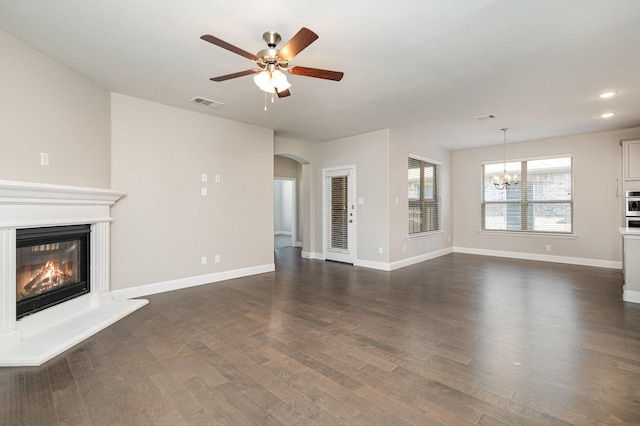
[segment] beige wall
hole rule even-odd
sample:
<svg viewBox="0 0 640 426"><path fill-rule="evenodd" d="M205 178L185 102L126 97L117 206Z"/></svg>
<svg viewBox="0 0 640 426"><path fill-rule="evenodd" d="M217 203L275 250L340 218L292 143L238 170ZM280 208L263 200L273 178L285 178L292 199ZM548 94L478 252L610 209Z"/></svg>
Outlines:
<svg viewBox="0 0 640 426"><path fill-rule="evenodd" d="M481 219L481 163L490 161L501 160L503 156L502 145L453 152L453 213L454 244L455 248L486 250L590 259L613 262L621 262L621 239L617 229L622 223L622 200L617 191L617 179L621 179L621 151L618 140L640 136L640 128L626 130L579 135L511 144L507 144L507 158L519 159L560 154L573 154L574 188L574 231L577 238L557 238L541 236L515 235L501 235L480 233ZM546 251L546 245L551 245L552 251Z"/></svg>
<svg viewBox="0 0 640 426"><path fill-rule="evenodd" d="M621 176L619 139L640 138L640 128L509 144L508 158L521 158L570 153L574 158L575 239L480 234L480 163L502 159L502 145L452 152L424 143L389 129L314 145L278 138L273 139L273 131L110 93L0 30L0 50L3 56L0 77L3 111L0 115L0 179L117 189L128 193L113 209L112 262L112 284L117 289L272 263L274 154L287 155L304 164L299 169L304 252L322 253L322 168L356 165L357 195L365 201L358 207L357 258L377 262L393 262L449 247L451 234L455 248L547 255L620 262L621 246L617 228L622 222L622 199L616 192L616 182ZM406 157L409 152L443 162L443 234L415 239L406 239ZM50 166L40 166L40 151L50 155ZM207 185L200 182L202 172L210 175ZM200 196L201 186L208 187L209 197ZM216 253L223 258L219 265L212 263ZM209 265L200 265L201 256L209 257ZM222 176L219 184L213 183L214 174Z"/></svg>
<svg viewBox="0 0 640 426"><path fill-rule="evenodd" d="M274 158L274 177L279 177L286 178L297 179L299 175L299 168L300 164L294 160L289 158L276 155Z"/></svg>
<svg viewBox="0 0 640 426"><path fill-rule="evenodd" d="M109 188L110 162L110 128L109 93L94 83L38 52L0 29L0 102L2 109L0 116L0 179L103 188ZM46 152L49 156L49 166L40 166L40 152Z"/></svg>
<svg viewBox="0 0 640 426"><path fill-rule="evenodd" d="M128 194L112 208L112 288L121 289L273 263L273 131L121 95L112 94L112 187ZM208 188L208 197L201 196L201 187ZM221 264L214 264L214 255L221 255ZM208 265L201 265L201 256L208 256ZM208 183L200 182L203 173L208 175ZM220 182L215 184L214 175L220 175Z"/></svg>
<svg viewBox="0 0 640 426"><path fill-rule="evenodd" d="M309 143L298 142L280 137L274 137L274 154L288 157L297 161L302 164L310 163L313 155L313 145Z"/></svg>
<svg viewBox="0 0 640 426"><path fill-rule="evenodd" d="M389 259L388 172L388 130L383 130L313 145L313 188L314 194L313 211L314 241L313 252L322 254L323 250L322 241L322 207L322 184L322 172L324 168L356 166L356 197L363 200L363 204L356 204L356 259L387 263ZM383 254L378 253L378 247L383 247Z"/></svg>
<svg viewBox="0 0 640 426"><path fill-rule="evenodd" d="M442 148L405 135L399 132L391 130L389 148L389 202L390 260L393 262L417 257L451 247L452 224L451 211L452 200L451 195L451 180L452 170L451 151ZM408 238L408 205L407 170L409 153L437 161L442 163L441 172L441 232L412 238Z"/></svg>
<svg viewBox="0 0 640 426"><path fill-rule="evenodd" d="M314 201L315 251L322 254L322 168L356 165L356 197L363 200L364 204L356 204L357 220L357 243L356 260L368 262L378 262L378 267L390 266L394 263L421 257L438 251L450 249L452 233L450 183L452 164L450 151L405 135L393 130L387 129L370 133L314 145ZM442 232L413 238L408 238L407 161L409 153L436 160L442 163ZM383 247L383 255L378 252L378 247Z"/></svg>

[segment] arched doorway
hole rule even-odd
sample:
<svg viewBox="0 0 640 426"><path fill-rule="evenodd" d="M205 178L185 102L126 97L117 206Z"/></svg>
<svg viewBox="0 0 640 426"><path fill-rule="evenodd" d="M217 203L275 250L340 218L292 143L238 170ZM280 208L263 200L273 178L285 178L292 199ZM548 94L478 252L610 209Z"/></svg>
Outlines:
<svg viewBox="0 0 640 426"><path fill-rule="evenodd" d="M294 155L284 154L275 154L274 159L274 248L285 246L302 247L301 255L304 256L305 248L309 246L310 206L309 208L310 174L309 170L310 165L307 161Z"/></svg>

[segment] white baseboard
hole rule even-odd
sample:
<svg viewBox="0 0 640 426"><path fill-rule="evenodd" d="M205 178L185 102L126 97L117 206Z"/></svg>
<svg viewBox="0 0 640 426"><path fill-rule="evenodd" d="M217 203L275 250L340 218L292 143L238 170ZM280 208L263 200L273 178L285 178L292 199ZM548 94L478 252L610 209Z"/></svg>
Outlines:
<svg viewBox="0 0 640 426"><path fill-rule="evenodd" d="M390 271L391 269L390 263L373 261L358 259L357 258L354 262L354 266L364 267L374 269L386 271Z"/></svg>
<svg viewBox="0 0 640 426"><path fill-rule="evenodd" d="M623 301L627 302L636 303L640 303L640 291L634 291L624 290L623 295Z"/></svg>
<svg viewBox="0 0 640 426"><path fill-rule="evenodd" d="M358 266L387 271L391 271L415 264L442 256L452 252L452 247L447 248L435 251L389 263L372 261L358 259L354 262L354 266Z"/></svg>
<svg viewBox="0 0 640 426"><path fill-rule="evenodd" d="M391 269L389 270L394 270L408 266L432 259L449 254L453 252L453 247L449 247L444 249L439 250L413 257L399 260L391 263Z"/></svg>
<svg viewBox="0 0 640 426"><path fill-rule="evenodd" d="M322 253L312 252L308 252L302 251L301 253L301 257L308 259L319 260L325 260L325 258L323 254Z"/></svg>
<svg viewBox="0 0 640 426"><path fill-rule="evenodd" d="M275 271L275 263L257 266L191 277L150 284L118 290L112 291L113 299L129 299L181 289L191 287L208 284L221 281L238 278Z"/></svg>
<svg viewBox="0 0 640 426"><path fill-rule="evenodd" d="M622 262L610 261L595 259L581 258L562 256L545 255L530 253L491 250L461 247L449 247L442 249L427 253L417 256L388 263L358 259L354 260L354 265L369 268L387 271L391 271L432 259L452 253L460 253L500 257L568 264L598 267L612 269L622 269ZM322 253L303 252L301 257L309 259L325 260Z"/></svg>
<svg viewBox="0 0 640 426"><path fill-rule="evenodd" d="M615 269L622 269L622 262L610 261L595 259L581 258L562 256L545 255L532 253L528 253L505 251L458 247L453 247L453 253L459 253L472 254L490 256L539 261L559 263Z"/></svg>

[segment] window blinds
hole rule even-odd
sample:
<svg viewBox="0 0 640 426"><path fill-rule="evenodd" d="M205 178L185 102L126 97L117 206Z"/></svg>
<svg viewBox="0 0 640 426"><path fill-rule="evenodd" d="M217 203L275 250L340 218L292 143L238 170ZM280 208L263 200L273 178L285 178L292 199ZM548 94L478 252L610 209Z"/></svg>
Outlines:
<svg viewBox="0 0 640 426"><path fill-rule="evenodd" d="M439 186L440 182L440 164L409 156L408 161L408 233L413 234L436 231L440 229L440 190Z"/></svg>

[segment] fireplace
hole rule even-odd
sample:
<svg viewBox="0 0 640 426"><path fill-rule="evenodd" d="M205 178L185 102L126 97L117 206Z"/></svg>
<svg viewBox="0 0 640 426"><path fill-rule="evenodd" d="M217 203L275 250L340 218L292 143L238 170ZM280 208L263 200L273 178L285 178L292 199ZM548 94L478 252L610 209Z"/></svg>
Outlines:
<svg viewBox="0 0 640 426"><path fill-rule="evenodd" d="M17 319L80 296L90 292L89 251L90 225L67 226L21 229L16 231L16 315Z"/></svg>
<svg viewBox="0 0 640 426"><path fill-rule="evenodd" d="M38 366L145 305L148 301L139 299L117 299L113 297L109 279L110 263L110 208L124 193L106 189L0 180L0 367L15 366Z"/></svg>

